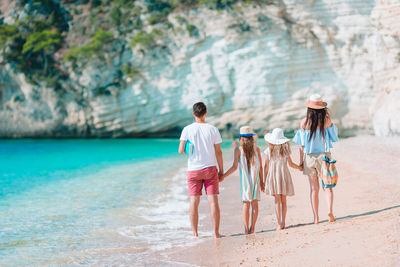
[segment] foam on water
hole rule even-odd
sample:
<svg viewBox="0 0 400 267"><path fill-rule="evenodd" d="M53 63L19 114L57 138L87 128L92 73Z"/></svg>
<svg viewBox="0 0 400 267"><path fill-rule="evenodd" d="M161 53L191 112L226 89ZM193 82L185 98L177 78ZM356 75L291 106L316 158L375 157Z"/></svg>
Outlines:
<svg viewBox="0 0 400 267"><path fill-rule="evenodd" d="M189 199L186 190L186 168L184 168L171 178L165 178L165 181L170 184L165 191L159 194L153 199L149 201L138 210L142 213L141 218L145 219L148 223L146 224L136 225L119 229L120 234L131 238L142 243L146 243L149 248L154 251L162 250L173 247L185 245L190 245L199 242L197 238L191 238L191 226L188 218L189 210ZM203 218L200 215L200 220Z"/></svg>

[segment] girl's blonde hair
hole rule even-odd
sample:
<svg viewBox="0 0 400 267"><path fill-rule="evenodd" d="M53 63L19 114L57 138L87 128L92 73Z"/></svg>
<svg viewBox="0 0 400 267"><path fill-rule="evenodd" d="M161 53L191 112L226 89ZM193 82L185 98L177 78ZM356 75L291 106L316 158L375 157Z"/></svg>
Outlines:
<svg viewBox="0 0 400 267"><path fill-rule="evenodd" d="M278 152L280 157L283 159L286 156L290 155L291 153L290 145L289 142L287 142L285 143L280 145L276 145L268 143L267 144L269 149L270 157L273 158L275 153Z"/></svg>
<svg viewBox="0 0 400 267"><path fill-rule="evenodd" d="M247 164L247 168L249 172L252 164L255 153L255 142L253 136L241 136L239 140L244 152Z"/></svg>

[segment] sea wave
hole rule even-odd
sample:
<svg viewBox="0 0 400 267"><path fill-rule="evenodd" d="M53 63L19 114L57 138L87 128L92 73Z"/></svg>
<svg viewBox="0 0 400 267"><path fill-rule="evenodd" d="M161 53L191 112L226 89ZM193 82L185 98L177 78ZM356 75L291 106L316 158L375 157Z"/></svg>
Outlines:
<svg viewBox="0 0 400 267"><path fill-rule="evenodd" d="M171 177L164 177L163 182L165 185L165 190L148 200L139 207L140 218L146 222L140 224L122 227L117 231L120 235L131 238L136 242L138 246L145 246L150 250L154 252L160 251L171 248L194 245L201 241L197 238L192 238L192 233L189 218L189 198L187 194L186 183L186 168L181 168ZM203 219L204 215L200 215L199 220ZM206 236L211 236L211 233L205 233Z"/></svg>

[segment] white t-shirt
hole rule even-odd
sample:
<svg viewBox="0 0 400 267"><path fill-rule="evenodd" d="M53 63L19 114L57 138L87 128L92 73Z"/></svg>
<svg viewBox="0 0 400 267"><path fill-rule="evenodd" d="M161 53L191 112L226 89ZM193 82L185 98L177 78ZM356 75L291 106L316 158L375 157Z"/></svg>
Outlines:
<svg viewBox="0 0 400 267"><path fill-rule="evenodd" d="M188 161L188 171L200 170L212 166L216 166L217 162L216 163L215 149L214 145L222 142L222 139L218 129L215 127L207 123L198 123L196 122L189 125L184 128L181 135L180 140L185 141L189 140L193 145L194 147L192 155L189 156Z"/></svg>

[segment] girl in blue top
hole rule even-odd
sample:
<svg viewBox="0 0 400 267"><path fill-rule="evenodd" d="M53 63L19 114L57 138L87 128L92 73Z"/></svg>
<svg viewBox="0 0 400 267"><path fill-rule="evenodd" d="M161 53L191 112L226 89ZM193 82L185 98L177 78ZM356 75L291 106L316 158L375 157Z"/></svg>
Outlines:
<svg viewBox="0 0 400 267"><path fill-rule="evenodd" d="M303 165L303 174L308 175L310 186L310 194L311 204L314 216L314 223L319 224L318 208L319 204L319 182L322 160L325 155L331 158L330 151L332 147L332 142L338 142L338 131L336 126L331 122L327 108L327 103L322 101L321 96L317 94L313 94L305 104L308 108L306 117L301 121L300 128L297 132L293 140L296 143L300 145L300 165ZM329 211L329 221L331 222L335 221L335 217L333 215L333 192L332 188L323 188L326 194Z"/></svg>

